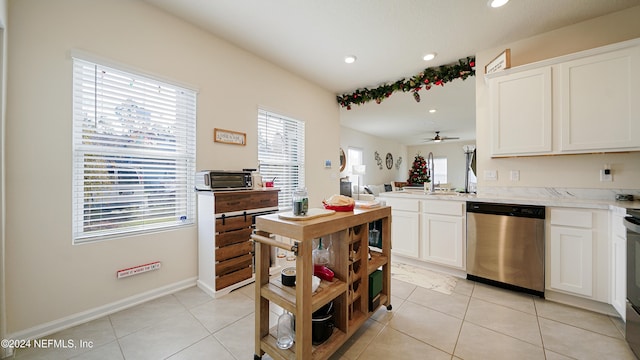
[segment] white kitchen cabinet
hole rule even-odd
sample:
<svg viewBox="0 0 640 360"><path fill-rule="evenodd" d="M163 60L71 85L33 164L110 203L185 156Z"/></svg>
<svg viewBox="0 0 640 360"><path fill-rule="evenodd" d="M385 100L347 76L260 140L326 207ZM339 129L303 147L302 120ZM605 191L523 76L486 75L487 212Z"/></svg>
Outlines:
<svg viewBox="0 0 640 360"><path fill-rule="evenodd" d="M610 262L608 244L608 212L595 210L567 208L548 208L547 225L547 254L546 271L547 277L546 288L602 302L609 302L610 285L609 268Z"/></svg>
<svg viewBox="0 0 640 360"><path fill-rule="evenodd" d="M640 45L566 62L559 64L557 74L560 87L559 97L561 130L560 152L636 149L640 148L640 105Z"/></svg>
<svg viewBox="0 0 640 360"><path fill-rule="evenodd" d="M392 254L400 255L414 258L418 258L420 254L419 249L419 200L413 199L386 198L386 205L391 206L392 212L391 243L391 248Z"/></svg>
<svg viewBox="0 0 640 360"><path fill-rule="evenodd" d="M624 321L626 318L626 233L626 229L623 223L623 219L626 213L626 209L620 208L612 211L611 218L611 304Z"/></svg>
<svg viewBox="0 0 640 360"><path fill-rule="evenodd" d="M491 157L548 155L555 154L572 154L600 152L639 151L640 147L640 100L640 38L625 42L609 45L514 68L486 76L489 88L490 117L492 129Z"/></svg>
<svg viewBox="0 0 640 360"><path fill-rule="evenodd" d="M551 226L551 288L565 291L590 297L593 297L593 265L594 261L593 254L593 235L591 229L577 229L568 227L556 226Z"/></svg>
<svg viewBox="0 0 640 360"><path fill-rule="evenodd" d="M511 155L532 155L548 153L552 151L552 91L551 66L527 71L519 72L491 79L490 84L490 103L492 134L492 156Z"/></svg>
<svg viewBox="0 0 640 360"><path fill-rule="evenodd" d="M426 200L421 202L420 243L420 259L436 264L451 267L462 270L466 269L466 237L464 217L465 202L440 200Z"/></svg>

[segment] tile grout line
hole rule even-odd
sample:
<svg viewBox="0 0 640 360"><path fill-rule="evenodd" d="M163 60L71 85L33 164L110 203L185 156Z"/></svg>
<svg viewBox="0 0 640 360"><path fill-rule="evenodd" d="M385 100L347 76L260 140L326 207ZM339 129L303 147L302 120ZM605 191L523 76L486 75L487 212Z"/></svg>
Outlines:
<svg viewBox="0 0 640 360"><path fill-rule="evenodd" d="M475 284L476 283L472 284L472 289L468 299L463 318L462 319L460 327L452 353L452 359L455 355L455 352L458 346L462 329L465 323L465 321L470 304L472 298L476 288Z"/></svg>
<svg viewBox="0 0 640 360"><path fill-rule="evenodd" d="M547 353L543 336L542 335L542 331L540 323L540 317L538 313L537 304L537 303L534 298L533 300L534 310L535 311L536 321L538 328L540 339L542 346L544 358L547 359Z"/></svg>
<svg viewBox="0 0 640 360"><path fill-rule="evenodd" d="M108 320L111 327L112 332L119 349L122 359L126 360L126 356L125 355L121 344L120 343L119 338L116 333L115 327L112 320L112 314L108 314L110 315L107 315Z"/></svg>

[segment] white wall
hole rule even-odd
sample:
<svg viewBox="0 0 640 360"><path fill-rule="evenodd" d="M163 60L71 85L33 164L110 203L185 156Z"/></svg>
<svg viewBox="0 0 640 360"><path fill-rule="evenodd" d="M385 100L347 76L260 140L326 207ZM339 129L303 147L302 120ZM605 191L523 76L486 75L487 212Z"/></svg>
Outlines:
<svg viewBox="0 0 640 360"><path fill-rule="evenodd" d="M640 170L640 153L573 155L492 159L489 154L491 134L490 128L488 87L485 82L482 70L488 62L507 48L511 48L511 62L513 67L630 39L640 37L640 6L593 19L554 31L482 51L476 54L476 67L478 71L476 78L476 115L478 187L479 193L486 186L549 187L617 189L635 189L639 188ZM614 182L599 182L599 171L605 164L610 164L614 174ZM484 181L483 170L498 170L498 181ZM520 182L514 182L509 180L509 170L520 170ZM607 78L606 74L594 74L594 86L603 81L617 81ZM606 126L604 120L602 126Z"/></svg>
<svg viewBox="0 0 640 360"><path fill-rule="evenodd" d="M337 165L328 170L323 167L325 158L339 165L339 109L333 94L141 1L119 0L18 0L9 2L8 68L6 138L6 271L7 329L9 333L24 333L42 326L177 283L194 280L197 275L197 229L193 227L77 246L72 245L71 162L72 91L70 50L80 49L122 64L197 87L199 91L197 121L197 169L236 169L257 166L256 120L258 106L305 121L307 134L307 183L311 203L319 206L322 199L339 191ZM212 142L215 127L247 133L247 146L237 146ZM163 262L160 270L120 280L115 279L116 270L156 260Z"/></svg>
<svg viewBox="0 0 640 360"><path fill-rule="evenodd" d="M360 148L363 152L364 165L366 165L366 173L360 185L374 184L372 185L389 184L394 181L406 181L408 175L407 154L406 147L398 143L366 134L360 132L344 126L340 128L340 146L346 154L349 147ZM391 169L387 169L385 159L387 153L391 153L394 160L394 165ZM376 150L382 160L382 169L380 169L375 158ZM342 177L348 176L351 170L346 168L340 175ZM399 168L395 168L398 157L402 157L402 161Z"/></svg>
<svg viewBox="0 0 640 360"><path fill-rule="evenodd" d="M411 159L408 159L409 165L412 163L416 154L420 154L426 158L430 151L433 153L434 157L447 157L447 179L452 189L461 188L459 189L464 189L465 185L465 177L466 159L463 148L464 145L475 145L475 141L461 141L451 142L445 141L434 145L434 143L416 146L409 146L407 151Z"/></svg>
<svg viewBox="0 0 640 360"><path fill-rule="evenodd" d="M5 148L6 96L7 50L7 21L8 5L7 0L0 0L0 339L5 339L7 331L6 326L7 313L5 299L6 290L5 243L5 152ZM9 354L8 349L0 348L0 359Z"/></svg>

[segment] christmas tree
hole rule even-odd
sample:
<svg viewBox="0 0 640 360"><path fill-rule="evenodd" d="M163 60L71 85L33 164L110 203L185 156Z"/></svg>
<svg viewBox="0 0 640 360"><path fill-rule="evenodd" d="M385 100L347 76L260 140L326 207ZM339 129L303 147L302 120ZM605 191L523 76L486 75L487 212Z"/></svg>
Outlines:
<svg viewBox="0 0 640 360"><path fill-rule="evenodd" d="M414 159L412 166L409 172L409 177L407 181L410 184L416 184L421 185L426 182L429 182L429 175L426 162L423 156L417 154Z"/></svg>

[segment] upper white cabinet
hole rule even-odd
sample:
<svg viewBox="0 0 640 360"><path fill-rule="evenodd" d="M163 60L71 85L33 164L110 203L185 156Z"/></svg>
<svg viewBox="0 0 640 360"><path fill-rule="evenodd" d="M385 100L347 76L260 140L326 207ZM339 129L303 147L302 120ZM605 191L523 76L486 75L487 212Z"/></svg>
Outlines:
<svg viewBox="0 0 640 360"><path fill-rule="evenodd" d="M560 151L565 152L581 151L618 150L640 147L640 85L640 46L629 48L562 63L558 67L558 79L560 84L561 130L561 140Z"/></svg>
<svg viewBox="0 0 640 360"><path fill-rule="evenodd" d="M491 115L492 119L492 155L528 155L549 153L552 149L551 133L552 121L552 98L551 67L545 67L516 73L493 79L490 83Z"/></svg>
<svg viewBox="0 0 640 360"><path fill-rule="evenodd" d="M624 42L523 66L487 76L490 96L490 114L492 130L492 157L545 155L552 154L633 151L640 151L640 98L640 39Z"/></svg>

